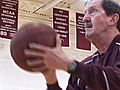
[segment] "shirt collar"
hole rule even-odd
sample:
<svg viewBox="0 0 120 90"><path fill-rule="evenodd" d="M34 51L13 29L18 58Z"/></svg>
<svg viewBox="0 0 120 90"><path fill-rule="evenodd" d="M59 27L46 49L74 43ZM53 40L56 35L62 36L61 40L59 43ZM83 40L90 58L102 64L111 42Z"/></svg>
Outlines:
<svg viewBox="0 0 120 90"><path fill-rule="evenodd" d="M120 42L120 34L118 35L114 38L107 51L108 52L112 50L113 50L114 46L115 46L116 42Z"/></svg>
<svg viewBox="0 0 120 90"><path fill-rule="evenodd" d="M120 34L116 36L111 43L106 53L103 53L103 56L108 52L112 50L113 50L114 46L115 46L116 42L120 42ZM93 58L97 56L101 56L100 52L97 50L94 54L92 58Z"/></svg>

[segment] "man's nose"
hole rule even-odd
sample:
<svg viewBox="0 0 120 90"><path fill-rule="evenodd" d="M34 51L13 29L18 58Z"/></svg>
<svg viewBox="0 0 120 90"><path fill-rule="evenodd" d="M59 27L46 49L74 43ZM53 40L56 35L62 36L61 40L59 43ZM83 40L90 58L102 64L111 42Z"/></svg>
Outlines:
<svg viewBox="0 0 120 90"><path fill-rule="evenodd" d="M90 15L86 13L83 18L83 21L86 22L90 22Z"/></svg>

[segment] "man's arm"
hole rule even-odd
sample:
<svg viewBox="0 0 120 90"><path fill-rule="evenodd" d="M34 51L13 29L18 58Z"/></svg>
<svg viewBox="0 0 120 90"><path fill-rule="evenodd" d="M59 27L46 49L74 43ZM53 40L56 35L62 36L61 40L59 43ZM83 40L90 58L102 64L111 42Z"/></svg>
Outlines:
<svg viewBox="0 0 120 90"><path fill-rule="evenodd" d="M59 87L58 82L58 80L57 79L55 70L50 70L52 71L49 71L45 73L44 74L45 78L47 82L47 90L63 90Z"/></svg>

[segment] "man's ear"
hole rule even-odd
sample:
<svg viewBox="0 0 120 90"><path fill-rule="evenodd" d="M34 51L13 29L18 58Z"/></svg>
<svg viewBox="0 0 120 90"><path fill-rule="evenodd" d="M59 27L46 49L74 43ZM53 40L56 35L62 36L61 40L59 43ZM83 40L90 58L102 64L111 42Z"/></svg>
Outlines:
<svg viewBox="0 0 120 90"><path fill-rule="evenodd" d="M116 12L114 15L113 13L110 17L109 25L116 25L120 17L119 16Z"/></svg>

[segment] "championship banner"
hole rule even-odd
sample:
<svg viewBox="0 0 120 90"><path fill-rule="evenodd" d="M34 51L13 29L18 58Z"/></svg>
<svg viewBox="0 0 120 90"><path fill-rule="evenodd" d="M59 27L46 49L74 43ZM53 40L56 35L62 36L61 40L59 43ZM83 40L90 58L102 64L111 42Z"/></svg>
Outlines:
<svg viewBox="0 0 120 90"><path fill-rule="evenodd" d="M11 39L14 35L17 30L18 24L18 0L1 0L0 3L0 37L8 39Z"/></svg>
<svg viewBox="0 0 120 90"><path fill-rule="evenodd" d="M80 13L76 13L76 48L79 49L87 50L91 50L91 43L85 38L85 34L84 23L82 19L83 19L84 15L85 14Z"/></svg>
<svg viewBox="0 0 120 90"><path fill-rule="evenodd" d="M55 30L60 36L62 44L60 45L67 47L69 47L69 11L55 8L53 8L53 27Z"/></svg>

